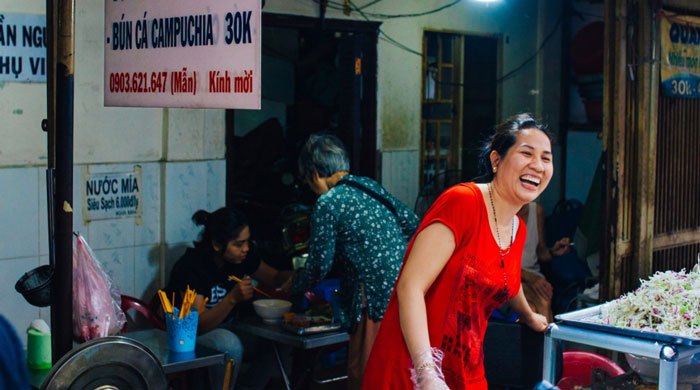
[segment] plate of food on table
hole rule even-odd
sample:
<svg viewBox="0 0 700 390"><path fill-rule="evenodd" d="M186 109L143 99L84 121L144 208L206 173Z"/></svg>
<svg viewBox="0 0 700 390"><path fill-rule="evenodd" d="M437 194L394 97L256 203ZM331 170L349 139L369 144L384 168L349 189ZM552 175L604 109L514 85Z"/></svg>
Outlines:
<svg viewBox="0 0 700 390"><path fill-rule="evenodd" d="M283 320L282 324L283 328L297 334L307 334L338 330L342 326L341 322L334 318L332 305L323 299L312 293L306 293L305 295L309 303L308 309L301 313L288 312L284 314Z"/></svg>

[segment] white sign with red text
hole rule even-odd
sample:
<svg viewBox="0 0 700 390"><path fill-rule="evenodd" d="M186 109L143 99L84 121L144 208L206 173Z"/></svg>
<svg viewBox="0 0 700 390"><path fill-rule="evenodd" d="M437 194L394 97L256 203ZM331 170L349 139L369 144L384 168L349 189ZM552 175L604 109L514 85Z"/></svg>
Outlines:
<svg viewBox="0 0 700 390"><path fill-rule="evenodd" d="M105 0L104 81L104 106L170 107L260 109L261 101L260 65L261 53L261 0L206 0L202 1L178 0Z"/></svg>

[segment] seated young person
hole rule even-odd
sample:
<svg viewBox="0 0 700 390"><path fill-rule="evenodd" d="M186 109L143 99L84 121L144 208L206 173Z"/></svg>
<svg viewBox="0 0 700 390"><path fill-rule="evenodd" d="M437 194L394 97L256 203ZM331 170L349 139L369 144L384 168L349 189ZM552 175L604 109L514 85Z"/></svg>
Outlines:
<svg viewBox="0 0 700 390"><path fill-rule="evenodd" d="M549 262L555 257L568 253L570 249L568 236L556 242L552 248L546 247L544 231L544 212L542 206L534 201L526 204L519 210L518 214L527 225L527 235L522 255L521 270L521 282L526 300L534 312L544 315L550 323L554 320L551 307L553 290L552 286L545 278L540 269L540 262Z"/></svg>
<svg viewBox="0 0 700 390"><path fill-rule="evenodd" d="M192 218L196 224L204 226L200 241L195 242L194 248L188 248L172 269L170 281L166 290L169 296L175 291L179 302L188 287L195 290L197 294L193 304L196 308L203 300L207 299L206 308L200 313L198 327L198 343L226 353L236 362L233 382L235 383L243 359L243 345L240 338L226 327L233 309L241 303L250 300L253 296L252 278L273 287L280 286L291 278L292 271L280 271L270 266L260 259L255 252L251 250L250 239L251 235L246 216L238 210L227 208L221 208L212 213L202 210L197 211ZM269 364L274 364L272 348L257 348L253 355L256 360L251 366L251 372L244 374L237 389L263 389L270 376ZM239 283L228 278L231 274L243 280ZM250 342L262 343L259 339Z"/></svg>

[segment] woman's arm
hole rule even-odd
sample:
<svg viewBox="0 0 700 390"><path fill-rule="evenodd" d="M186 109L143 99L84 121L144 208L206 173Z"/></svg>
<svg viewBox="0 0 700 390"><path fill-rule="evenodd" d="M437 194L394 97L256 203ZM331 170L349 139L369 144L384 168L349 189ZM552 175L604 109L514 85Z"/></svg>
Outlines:
<svg viewBox="0 0 700 390"><path fill-rule="evenodd" d="M291 292L302 293L311 288L317 286L330 271L334 262L336 240L339 221L333 211L333 206L328 199L318 199L311 217L311 236L309 246L308 258L305 263L304 267L297 270L294 274L290 290Z"/></svg>
<svg viewBox="0 0 700 390"><path fill-rule="evenodd" d="M263 261L261 261L259 265L257 270L252 274L253 278L265 284L276 288L281 286L290 279L293 274L293 270L279 270L270 266Z"/></svg>
<svg viewBox="0 0 700 390"><path fill-rule="evenodd" d="M541 278L541 276L533 272L528 271L525 269L521 269L521 280L528 283L533 283L537 281L537 279Z"/></svg>
<svg viewBox="0 0 700 390"><path fill-rule="evenodd" d="M533 312L526 300L522 286L516 296L510 299L508 302L509 307L518 314L520 321L524 323L534 330L542 333L547 328L548 324L546 317L537 313Z"/></svg>
<svg viewBox="0 0 700 390"><path fill-rule="evenodd" d="M526 283L531 286L536 295L540 297L545 300L551 300L553 293L553 289L550 283L543 277L539 275L529 271L522 269L521 272L521 279L523 283Z"/></svg>
<svg viewBox="0 0 700 390"><path fill-rule="evenodd" d="M456 246L453 232L444 224L437 222L428 226L418 234L396 286L399 309L400 324L405 341L414 363L420 354L431 349L429 337L425 300L426 293L446 264L451 256Z"/></svg>
<svg viewBox="0 0 700 390"><path fill-rule="evenodd" d="M250 299L253 294L253 287L249 277L246 276L242 282L236 284L222 300L213 307L208 309L204 309L199 315L198 326L198 333L204 333L217 327L223 322L237 303ZM199 306L204 299L202 295L198 294L193 304L195 307Z"/></svg>

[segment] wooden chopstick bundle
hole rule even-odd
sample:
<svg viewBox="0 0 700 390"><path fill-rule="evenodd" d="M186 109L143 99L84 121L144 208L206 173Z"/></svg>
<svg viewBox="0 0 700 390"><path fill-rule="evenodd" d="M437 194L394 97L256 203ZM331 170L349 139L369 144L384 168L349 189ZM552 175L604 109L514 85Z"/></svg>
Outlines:
<svg viewBox="0 0 700 390"><path fill-rule="evenodd" d="M183 318L187 316L190 312L191 306L194 301L196 297L196 292L190 289L188 284L186 292L184 296L183 301L179 315L179 318Z"/></svg>
<svg viewBox="0 0 700 390"><path fill-rule="evenodd" d="M173 307L167 296L164 291L160 290L158 290L158 295L159 297L165 313L172 313L173 311Z"/></svg>
<svg viewBox="0 0 700 390"><path fill-rule="evenodd" d="M190 313L192 305L193 305L197 295L195 290L190 289L187 285L187 289L184 295L182 304L179 313L178 318L184 318ZM175 294L173 292L172 303L168 298L166 293L162 290L158 290L158 295L162 305L165 313L174 313ZM205 305L209 298L205 298L200 304L197 308L198 313L201 313L204 309Z"/></svg>

